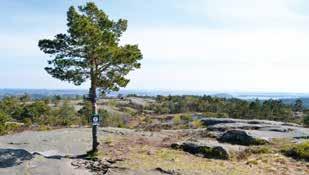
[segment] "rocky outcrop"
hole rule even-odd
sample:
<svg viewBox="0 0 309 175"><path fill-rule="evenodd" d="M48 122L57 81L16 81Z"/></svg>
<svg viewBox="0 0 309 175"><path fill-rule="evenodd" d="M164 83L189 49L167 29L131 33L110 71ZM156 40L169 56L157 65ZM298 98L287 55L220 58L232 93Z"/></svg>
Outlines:
<svg viewBox="0 0 309 175"><path fill-rule="evenodd" d="M259 120L255 119L251 120L240 119L222 118L202 118L201 121L204 126L210 126L218 124L236 123L240 123L249 124L254 125L252 124L269 125L274 125L291 126L297 127L301 126L293 123L291 123L281 122L265 120Z"/></svg>
<svg viewBox="0 0 309 175"><path fill-rule="evenodd" d="M226 144L220 143L215 140L203 139L205 140L189 140L177 143L172 144L172 148L176 149L180 149L186 152L188 152L195 155L201 156L207 158L221 159L226 160L231 158L233 154L243 150L244 150L244 147L240 146Z"/></svg>
<svg viewBox="0 0 309 175"><path fill-rule="evenodd" d="M204 118L200 120L206 128L207 126L207 130L212 132L219 139L225 138L229 138L228 142L237 144L238 143L244 143L238 141L244 137L251 138L261 138L269 140L276 138L302 139L306 139L309 138L309 128L304 128L296 124L264 120L244 120L240 119L218 118ZM234 141L231 139L236 139ZM248 144L250 143L245 143Z"/></svg>
<svg viewBox="0 0 309 175"><path fill-rule="evenodd" d="M5 168L15 166L20 164L24 161L27 160L31 160L33 157L33 155L27 151L23 149L0 149L0 168Z"/></svg>
<svg viewBox="0 0 309 175"><path fill-rule="evenodd" d="M260 130L260 129L272 127L272 125L266 124L256 124L240 123L220 123L222 124L218 124L210 126L207 129L210 131L218 131L223 132L229 130L237 129L250 130Z"/></svg>
<svg viewBox="0 0 309 175"><path fill-rule="evenodd" d="M224 142L234 144L249 146L250 145L261 145L269 143L269 140L263 137L258 136L253 134L248 131L244 130L231 130L226 132L218 139L220 142Z"/></svg>
<svg viewBox="0 0 309 175"><path fill-rule="evenodd" d="M241 122L241 120L237 119L221 118L204 118L200 120L203 125L205 126L209 126L218 124L227 123L234 123Z"/></svg>

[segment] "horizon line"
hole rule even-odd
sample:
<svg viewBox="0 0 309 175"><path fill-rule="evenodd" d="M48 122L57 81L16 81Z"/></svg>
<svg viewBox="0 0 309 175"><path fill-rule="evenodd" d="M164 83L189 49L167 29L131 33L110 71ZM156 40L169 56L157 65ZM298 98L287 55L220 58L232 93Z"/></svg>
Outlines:
<svg viewBox="0 0 309 175"><path fill-rule="evenodd" d="M171 92L177 92L175 91L182 92L196 92L215 93L273 93L292 94L308 94L309 96L309 92L283 91L277 91L269 90L271 91L259 90L215 90L209 90L189 89L159 89L161 88L155 89L145 89L133 88L129 88L127 89L123 88L118 91L114 91L112 92L129 91L152 91ZM77 91L88 91L88 89L84 88L0 88L0 90L42 90L59 91L63 90L66 91L70 90Z"/></svg>

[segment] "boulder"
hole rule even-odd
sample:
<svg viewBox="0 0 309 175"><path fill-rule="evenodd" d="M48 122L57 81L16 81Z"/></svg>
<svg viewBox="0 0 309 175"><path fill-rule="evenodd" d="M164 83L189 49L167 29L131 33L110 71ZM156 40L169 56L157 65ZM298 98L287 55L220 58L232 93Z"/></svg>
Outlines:
<svg viewBox="0 0 309 175"><path fill-rule="evenodd" d="M242 130L230 130L226 132L219 138L218 139L220 142L224 142L234 144L249 146L250 145L261 145L269 143L269 141L267 138L259 136L256 135L251 133L250 131Z"/></svg>
<svg viewBox="0 0 309 175"><path fill-rule="evenodd" d="M0 152L0 168L6 168L15 166L21 164L25 161L27 160L31 160L33 157L33 155L27 151L23 149L2 149L1 147Z"/></svg>
<svg viewBox="0 0 309 175"><path fill-rule="evenodd" d="M201 140L189 140L177 143L171 144L172 148L176 149L180 149L186 152L203 157L207 158L220 159L226 160L230 159L235 152L239 152L245 149L245 147L220 143L215 140L212 140L205 139Z"/></svg>

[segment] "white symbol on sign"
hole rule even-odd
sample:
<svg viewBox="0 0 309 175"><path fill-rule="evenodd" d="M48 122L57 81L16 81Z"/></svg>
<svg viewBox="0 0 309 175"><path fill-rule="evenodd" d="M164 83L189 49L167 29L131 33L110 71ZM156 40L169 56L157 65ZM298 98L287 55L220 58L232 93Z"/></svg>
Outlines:
<svg viewBox="0 0 309 175"><path fill-rule="evenodd" d="M98 117L94 117L93 120L93 122L98 122Z"/></svg>

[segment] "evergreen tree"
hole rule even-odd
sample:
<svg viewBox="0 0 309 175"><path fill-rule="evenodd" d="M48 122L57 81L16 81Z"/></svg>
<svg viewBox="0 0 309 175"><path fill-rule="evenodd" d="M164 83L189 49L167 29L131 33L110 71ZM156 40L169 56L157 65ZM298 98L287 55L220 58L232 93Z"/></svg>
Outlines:
<svg viewBox="0 0 309 175"><path fill-rule="evenodd" d="M293 107L293 111L298 112L302 112L304 108L303 105L303 103L301 99L297 99Z"/></svg>
<svg viewBox="0 0 309 175"><path fill-rule="evenodd" d="M94 3L90 2L83 6L79 6L77 10L74 6L70 7L67 13L67 25L68 29L66 33L57 34L54 39L41 39L38 44L41 50L45 53L54 56L54 59L48 61L49 66L44 69L55 78L80 85L90 78L91 86L89 92L89 99L92 104L92 111L93 115L99 114L96 106L97 92L98 88L103 95L111 91L117 91L121 87L125 87L129 81L126 76L130 71L141 67L139 62L142 58L142 54L137 45L125 45L121 46L119 43L121 35L127 30L127 20L121 19L117 21L111 20L104 11L100 10ZM93 152L97 151L98 142L97 139L97 128L93 125Z"/></svg>

